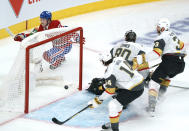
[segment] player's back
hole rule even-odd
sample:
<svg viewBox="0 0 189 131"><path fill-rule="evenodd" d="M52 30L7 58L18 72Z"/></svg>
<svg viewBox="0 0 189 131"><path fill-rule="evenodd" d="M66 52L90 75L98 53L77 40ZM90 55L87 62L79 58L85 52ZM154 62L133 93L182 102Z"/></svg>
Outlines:
<svg viewBox="0 0 189 131"><path fill-rule="evenodd" d="M114 58L113 62L109 65L107 70L105 74L105 78L108 78L109 76L114 75L116 78L116 86L120 88L128 89L132 87L132 85L137 85L135 84L139 83L143 81L143 76L141 75L136 71L131 69L131 65L126 61L128 60L123 60L123 58L121 57L116 57L118 58ZM131 85L129 86L128 84L130 83Z"/></svg>
<svg viewBox="0 0 189 131"><path fill-rule="evenodd" d="M182 50L184 46L184 43L181 41L179 39L176 35L176 34L170 31L165 31L161 33L160 36L158 36L155 42L155 46L153 47L161 47L162 45L163 54L170 54L168 53L174 54L178 54L182 53ZM160 42L163 41L162 43ZM156 42L157 41L159 42Z"/></svg>
<svg viewBox="0 0 189 131"><path fill-rule="evenodd" d="M122 57L126 60L132 61L133 59L133 58L142 53L144 53L144 52L141 45L137 43L131 42L125 42L127 41L119 43L118 44L118 45L114 47L111 51L113 57Z"/></svg>

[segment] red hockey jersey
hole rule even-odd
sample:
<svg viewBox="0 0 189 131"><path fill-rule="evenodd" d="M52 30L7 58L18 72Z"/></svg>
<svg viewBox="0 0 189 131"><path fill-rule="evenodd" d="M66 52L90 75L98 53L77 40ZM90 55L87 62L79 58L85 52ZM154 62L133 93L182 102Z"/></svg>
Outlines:
<svg viewBox="0 0 189 131"><path fill-rule="evenodd" d="M45 28L44 29L40 23L40 25L38 31L38 32L50 29L57 28L61 28L62 26L59 20L52 20L50 24Z"/></svg>
<svg viewBox="0 0 189 131"><path fill-rule="evenodd" d="M59 28L63 27L60 22L59 20L52 20L50 24L46 27L45 28L40 24L39 28L34 28L34 30L30 33L26 34L26 38L27 37L37 32L38 32L51 29L55 28Z"/></svg>
<svg viewBox="0 0 189 131"><path fill-rule="evenodd" d="M47 27L43 28L44 27L40 24L39 28L34 28L34 30L30 33L27 34L23 33L17 34L14 38L15 41L20 41L20 42L25 38L29 36L34 34L34 33L46 30L55 28L59 28L63 27L60 22L59 20L52 20L51 22ZM66 27L68 26L63 26Z"/></svg>

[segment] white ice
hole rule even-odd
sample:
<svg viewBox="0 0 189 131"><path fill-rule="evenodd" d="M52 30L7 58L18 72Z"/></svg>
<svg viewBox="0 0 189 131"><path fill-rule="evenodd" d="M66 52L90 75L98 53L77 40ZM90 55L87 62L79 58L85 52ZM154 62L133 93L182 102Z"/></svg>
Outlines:
<svg viewBox="0 0 189 131"><path fill-rule="evenodd" d="M155 30L155 25L160 17L167 17L172 22L189 18L189 7L188 9L189 1L187 0L167 0L169 1L164 1L120 7L73 17L62 20L61 21L63 25L74 26L80 26L84 28L84 34L86 41L84 52L84 63L83 86L85 87L90 80L94 77L101 77L104 69L98 60L98 51L102 52L108 50L113 46L109 44L113 41L121 39L124 35L125 31L131 29L135 30L138 36L144 37L144 34ZM185 131L189 131L189 90L170 87L163 101L158 105L157 116L152 118L142 114L142 117L136 118L120 124L120 131L130 130L133 131L154 131L165 130L176 131L180 130ZM22 118L24 117L19 117L7 123L0 126L0 131L26 131L42 131L40 130L51 131L53 130L60 131L64 130L69 131L88 131L86 130L96 131L100 130L100 127L94 128L78 128L62 126L56 126L58 125ZM0 41L0 62L1 60L0 68L0 86L4 78L8 73L12 65L19 48L18 43L13 41L10 37ZM65 90L60 87L53 88L47 87L37 89L31 94L33 106L35 107L43 106L38 103L48 104L44 102L47 98L52 101L54 100L70 94L76 90L76 89ZM173 80L172 84L175 84L189 87L188 77L189 69L188 61L189 61L188 55L185 59L186 63L185 73L179 75ZM4 121L19 115L20 113L9 113L0 113L0 124ZM189 43L189 32L185 32L179 36L184 42ZM66 61L66 66L74 63L73 60L76 59L72 53ZM140 109L139 105L146 100L141 98L135 102L135 105ZM68 79L72 79L68 72L63 72L67 74ZM53 94L50 99L47 94L52 94ZM149 51L152 47L145 47ZM139 111L139 113L143 113L143 111ZM87 48L93 49L91 51ZM40 99L34 99L39 98L40 95ZM188 47L188 44L185 45Z"/></svg>

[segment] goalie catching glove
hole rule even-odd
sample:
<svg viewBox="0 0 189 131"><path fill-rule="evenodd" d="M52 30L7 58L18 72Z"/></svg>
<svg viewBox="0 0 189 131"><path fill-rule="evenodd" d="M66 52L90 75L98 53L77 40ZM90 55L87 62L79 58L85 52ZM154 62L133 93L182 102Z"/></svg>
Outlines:
<svg viewBox="0 0 189 131"><path fill-rule="evenodd" d="M34 34L34 33L38 32L38 28L34 28L31 33L28 34L22 33L17 34L14 38L15 41L19 41L20 42L27 37Z"/></svg>
<svg viewBox="0 0 189 131"><path fill-rule="evenodd" d="M101 100L97 97L94 98L94 99L88 102L88 105L91 105L90 108L97 108L101 103L102 105L103 100Z"/></svg>
<svg viewBox="0 0 189 131"><path fill-rule="evenodd" d="M26 34L24 33L21 33L17 34L14 38L15 41L20 41L20 42L24 39L26 38Z"/></svg>

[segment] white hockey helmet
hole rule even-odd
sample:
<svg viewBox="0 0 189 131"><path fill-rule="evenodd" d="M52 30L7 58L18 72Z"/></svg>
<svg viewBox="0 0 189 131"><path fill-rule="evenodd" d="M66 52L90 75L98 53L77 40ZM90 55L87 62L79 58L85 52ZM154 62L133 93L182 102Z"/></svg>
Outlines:
<svg viewBox="0 0 189 131"><path fill-rule="evenodd" d="M165 28L166 31L169 30L170 26L170 21L166 18L161 18L158 23L157 26L161 27L160 28L160 29Z"/></svg>

